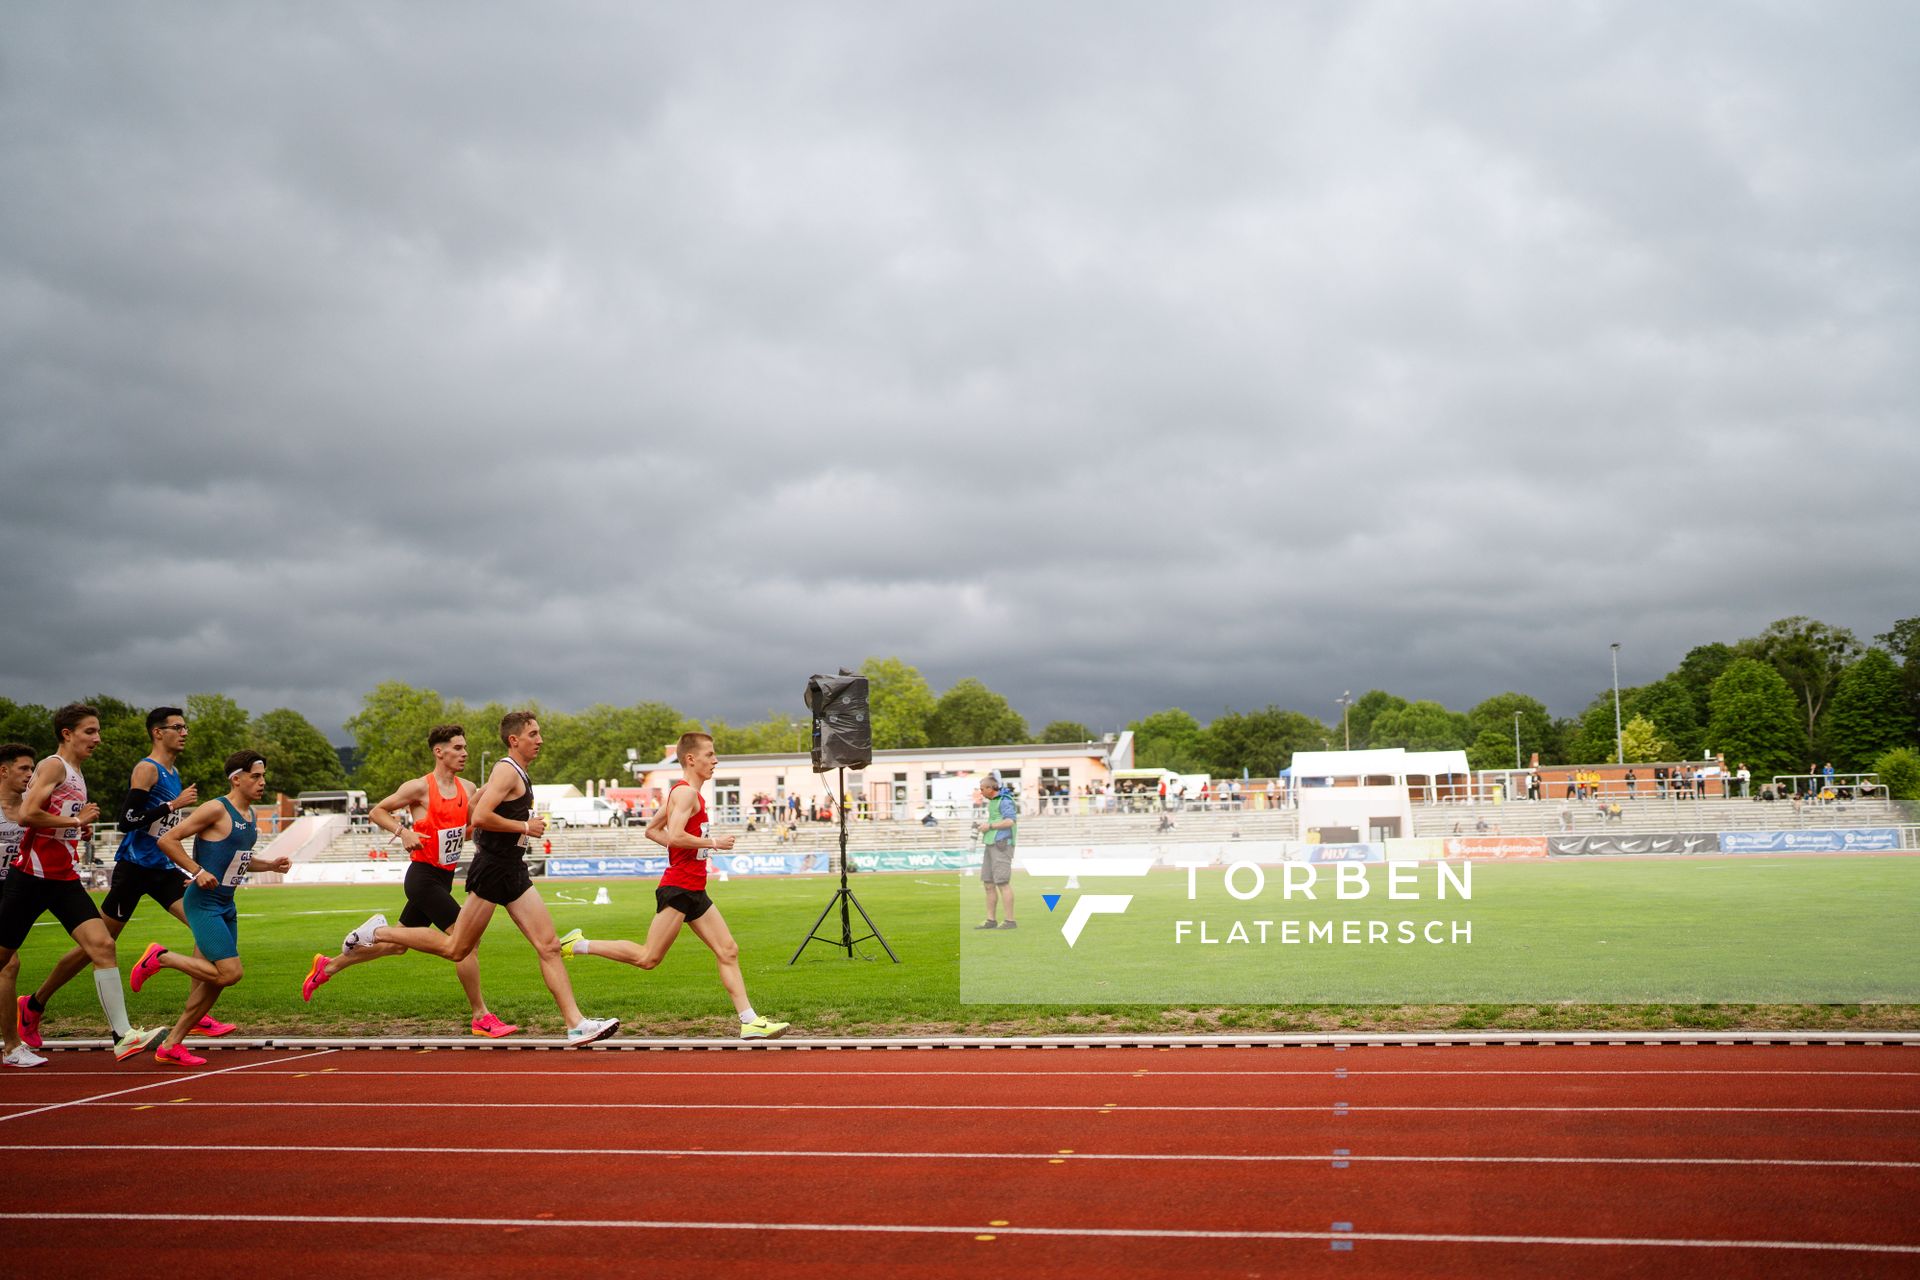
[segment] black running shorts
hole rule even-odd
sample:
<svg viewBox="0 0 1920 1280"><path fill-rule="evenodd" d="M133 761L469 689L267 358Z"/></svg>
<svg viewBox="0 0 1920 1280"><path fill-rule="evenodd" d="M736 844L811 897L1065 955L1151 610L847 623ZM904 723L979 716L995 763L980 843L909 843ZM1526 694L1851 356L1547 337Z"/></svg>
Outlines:
<svg viewBox="0 0 1920 1280"><path fill-rule="evenodd" d="M401 927L415 928L430 925L449 933L460 913L461 905L451 894L455 870L449 868L443 869L424 862L412 861L404 878L406 905L399 917Z"/></svg>
<svg viewBox="0 0 1920 1280"><path fill-rule="evenodd" d="M171 862L166 868L154 868L123 860L116 862L107 894L100 904L100 914L121 923L130 920L141 896L151 897L161 908L170 910L181 898L189 881Z"/></svg>
<svg viewBox="0 0 1920 1280"><path fill-rule="evenodd" d="M503 857L483 851L478 852L469 867L466 883L467 891L499 906L509 905L534 887L523 856Z"/></svg>
<svg viewBox="0 0 1920 1280"><path fill-rule="evenodd" d="M713 905L708 893L674 886L660 886L656 888L657 910L671 909L682 913L687 923L691 923L705 914Z"/></svg>
<svg viewBox="0 0 1920 1280"><path fill-rule="evenodd" d="M46 879L28 874L16 866L6 878L0 894L0 948L16 950L24 943L33 924L44 914L51 912L70 936L85 922L101 918L95 904L79 881Z"/></svg>

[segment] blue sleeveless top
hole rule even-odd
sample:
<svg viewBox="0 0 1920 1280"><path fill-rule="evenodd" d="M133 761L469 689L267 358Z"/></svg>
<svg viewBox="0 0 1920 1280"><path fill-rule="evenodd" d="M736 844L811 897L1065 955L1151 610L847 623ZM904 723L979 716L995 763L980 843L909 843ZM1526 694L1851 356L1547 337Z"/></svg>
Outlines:
<svg viewBox="0 0 1920 1280"><path fill-rule="evenodd" d="M184 814L177 809L157 819L146 827L128 830L124 833L115 860L131 862L139 866L160 869L174 866L157 844L158 837L183 820ZM142 762L156 765L158 777L148 792L154 801L171 801L181 794L180 778L176 769L147 757Z"/></svg>
<svg viewBox="0 0 1920 1280"><path fill-rule="evenodd" d="M222 840L213 840L203 835L195 839L192 858L204 870L216 876L221 883L217 889L200 891L231 898L234 888L245 874L257 836L257 824L239 813L223 795L219 801L227 810L233 826L229 836Z"/></svg>

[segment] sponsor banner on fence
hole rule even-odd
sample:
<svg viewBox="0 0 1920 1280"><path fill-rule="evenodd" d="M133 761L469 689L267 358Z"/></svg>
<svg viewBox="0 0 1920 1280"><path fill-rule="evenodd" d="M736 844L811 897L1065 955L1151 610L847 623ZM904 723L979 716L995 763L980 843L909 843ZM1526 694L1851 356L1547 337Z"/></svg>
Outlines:
<svg viewBox="0 0 1920 1280"><path fill-rule="evenodd" d="M545 874L550 877L577 878L593 877L622 878L656 877L664 873L668 864L665 854L658 856L555 857L546 859Z"/></svg>
<svg viewBox="0 0 1920 1280"><path fill-rule="evenodd" d="M983 856L979 849L968 851L872 852L850 851L853 869L858 872L885 871L960 871L979 867Z"/></svg>
<svg viewBox="0 0 1920 1280"><path fill-rule="evenodd" d="M402 882L408 865L408 861L394 860L390 861L348 862L321 862L296 864L283 878L283 883L298 884L397 884Z"/></svg>
<svg viewBox="0 0 1920 1280"><path fill-rule="evenodd" d="M1480 836L1476 835L1444 838L1445 856L1452 859L1501 860L1544 858L1548 853L1546 837L1504 836Z"/></svg>
<svg viewBox="0 0 1920 1280"><path fill-rule="evenodd" d="M1445 846L1446 842L1442 838L1421 837L1417 838L1393 838L1385 841L1386 859L1390 862L1438 861L1448 856Z"/></svg>
<svg viewBox="0 0 1920 1280"><path fill-rule="evenodd" d="M1546 838L1549 853L1554 856L1676 854L1707 854L1720 852L1719 833L1622 833L1616 835L1550 836Z"/></svg>
<svg viewBox="0 0 1920 1280"><path fill-rule="evenodd" d="M1223 865L1244 861L1265 864L1309 860L1307 850L1317 847L1303 842L1275 840L1233 840L1210 842L1151 842L1124 844L1055 845L1018 845L1015 857L1015 867L1023 867L1029 859L1041 859L1054 866L1062 859L1079 859L1093 864L1108 859L1130 864L1144 858L1152 864L1167 867L1192 863ZM976 852L970 865L977 866L980 858ZM856 864L867 855L855 854Z"/></svg>
<svg viewBox="0 0 1920 1280"><path fill-rule="evenodd" d="M1901 848L1900 833L1897 828L1857 828L1853 829L1818 829L1783 831L1744 831L1720 833L1721 850L1732 853L1867 851L1887 851Z"/></svg>
<svg viewBox="0 0 1920 1280"><path fill-rule="evenodd" d="M1386 861L1385 845L1378 843L1349 843L1345 844L1322 844L1305 846L1309 851L1308 862L1315 864L1327 864L1348 862L1365 863L1377 863Z"/></svg>

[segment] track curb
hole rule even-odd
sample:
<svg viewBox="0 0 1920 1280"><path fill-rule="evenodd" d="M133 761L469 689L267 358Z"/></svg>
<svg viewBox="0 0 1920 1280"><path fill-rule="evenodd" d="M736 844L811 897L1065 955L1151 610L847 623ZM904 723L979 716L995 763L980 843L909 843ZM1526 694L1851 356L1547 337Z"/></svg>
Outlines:
<svg viewBox="0 0 1920 1280"><path fill-rule="evenodd" d="M672 1037L615 1039L586 1046L595 1051L890 1051L944 1049L1257 1048L1540 1046L1701 1045L1864 1045L1920 1047L1920 1032L1828 1031L1668 1031L1313 1033L1282 1033L1255 1035L1179 1034L1019 1036L793 1037L775 1041L744 1041L718 1038ZM554 1036L487 1040L456 1036L390 1037L270 1036L213 1040L192 1036L196 1049L289 1050L507 1051L566 1050L567 1042ZM46 1050L98 1050L112 1047L105 1039L46 1040Z"/></svg>

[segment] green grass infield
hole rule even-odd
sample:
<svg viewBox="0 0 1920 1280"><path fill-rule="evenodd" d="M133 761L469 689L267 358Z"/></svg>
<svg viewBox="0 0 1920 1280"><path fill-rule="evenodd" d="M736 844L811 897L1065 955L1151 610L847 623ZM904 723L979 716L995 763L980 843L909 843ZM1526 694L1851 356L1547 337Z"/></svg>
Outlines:
<svg viewBox="0 0 1920 1280"><path fill-rule="evenodd" d="M855 875L852 886L902 961L865 942L855 957L816 941L794 965L787 963L838 883L822 877L742 878L710 888L740 946L749 995L758 1011L820 1035L1243 1031L1920 1029L1920 857L1802 857L1475 864L1472 899L1438 901L1435 868L1418 868L1418 901L1386 901L1386 867L1370 867L1367 899L1334 899L1332 868L1320 868L1317 900L1282 899L1280 868L1268 868L1265 892L1249 901L1227 896L1219 869L1199 872L1191 901L1185 871L1159 871L1135 880L1017 880L1019 931L977 931L983 900L980 882L948 873ZM224 994L215 1013L251 1034L460 1035L470 1016L451 964L413 954L348 968L304 1005L298 991L315 953L335 953L345 932L376 910L396 919L404 900L399 886L245 887L237 894L244 979ZM590 955L567 963L578 1000L589 1016L620 1016L629 1034L729 1036L735 1024L708 950L685 930L664 962L650 973ZM480 950L482 981L492 1010L532 1032L557 1034L561 1023L527 942L499 911ZM561 932L578 925L592 938L642 939L654 912L653 881L546 880L539 885ZM1345 922L1398 921L1471 920L1472 943L1324 941ZM105 1033L85 974L53 999L43 1033L52 1038ZM146 900L120 939L123 972L149 941L189 948L187 929ZM186 979L167 970L127 999L134 1022L151 1025L178 1015ZM22 948L21 994L37 986L68 941L49 916ZM1092 916L1072 948L1061 930L1081 895L1132 895L1125 912ZM1322 926L1317 941L1281 942L1285 920ZM1203 920L1215 942L1201 942L1191 923ZM1266 944L1253 942L1260 920L1269 921ZM1249 941L1227 941L1237 920ZM612 903L591 904L603 882Z"/></svg>

